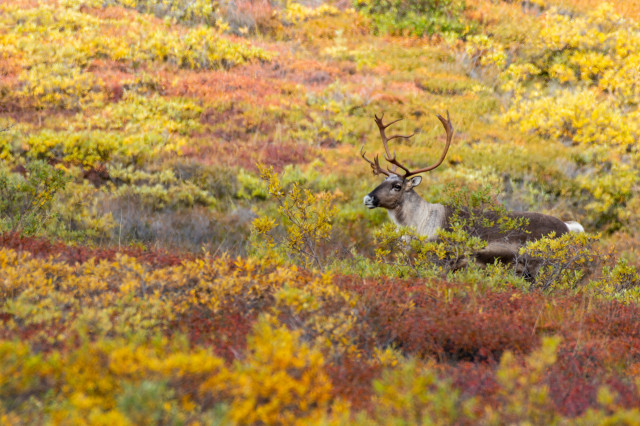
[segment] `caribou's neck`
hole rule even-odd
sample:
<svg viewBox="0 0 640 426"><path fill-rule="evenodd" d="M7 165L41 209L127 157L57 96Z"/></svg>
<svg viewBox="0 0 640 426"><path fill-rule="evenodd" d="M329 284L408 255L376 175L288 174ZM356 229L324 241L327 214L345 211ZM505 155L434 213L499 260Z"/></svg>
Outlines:
<svg viewBox="0 0 640 426"><path fill-rule="evenodd" d="M438 204L432 204L427 202L418 195L415 191L411 190L405 196L402 202L396 208L388 210L389 216L394 223L399 226L414 227L420 235L424 235L431 239L435 238L438 230L444 226L446 213L444 205Z"/></svg>

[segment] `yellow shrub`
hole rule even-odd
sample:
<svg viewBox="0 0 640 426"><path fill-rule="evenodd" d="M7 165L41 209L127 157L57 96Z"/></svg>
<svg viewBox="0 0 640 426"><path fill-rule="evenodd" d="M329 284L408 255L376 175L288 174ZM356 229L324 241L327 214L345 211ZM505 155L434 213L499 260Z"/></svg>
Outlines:
<svg viewBox="0 0 640 426"><path fill-rule="evenodd" d="M636 267L630 264L626 259L622 258L612 267L607 266L603 268L603 277L594 282L590 283L590 287L598 294L608 298L636 304L640 299L640 276Z"/></svg>
<svg viewBox="0 0 640 426"><path fill-rule="evenodd" d="M411 359L404 362L396 367L385 371L381 379L375 380L373 386L375 390L373 417L362 423L391 424L418 424L445 425L471 422L475 417L473 413L474 403L473 398L466 401L460 397L460 391L454 388L448 381L438 378L434 369L421 365L415 360Z"/></svg>
<svg viewBox="0 0 640 426"><path fill-rule="evenodd" d="M533 424L555 424L559 418L553 409L548 386L543 382L546 371L555 364L557 350L561 339L557 337L548 337L543 339L542 347L527 356L525 366L521 365L512 352L505 352L501 358L500 365L496 374L498 383L500 387L499 395L500 401L499 411L495 411L489 408L487 417L491 424L496 422L513 424L527 421Z"/></svg>
<svg viewBox="0 0 640 426"><path fill-rule="evenodd" d="M263 317L258 322L248 342L248 352L246 360L236 368L233 393L235 397L230 410L232 420L241 424L307 424L312 421L323 417L329 405L331 394L331 384L323 369L324 359L320 352L301 342L299 332L289 330L285 327L274 325L270 317Z"/></svg>
<svg viewBox="0 0 640 426"><path fill-rule="evenodd" d="M92 74L83 71L80 67L61 63L39 64L35 65L21 75L22 86L17 94L31 100L36 108L55 107L73 110L89 106L101 106L104 101L104 94L102 90L103 82Z"/></svg>
<svg viewBox="0 0 640 426"><path fill-rule="evenodd" d="M635 151L635 142L640 136L640 128L638 124L640 92L640 75L637 71L640 64L640 25L617 15L610 4L603 3L584 15L572 16L556 8L551 8L542 16L539 27L532 30L522 45L502 45L499 40L481 36L470 38L466 51L482 66L493 66L501 70L502 90L513 94L513 102L501 119L504 123L515 124L522 130L567 143L589 146L606 146L621 154L628 149ZM510 49L517 54L510 63L495 60L495 56Z"/></svg>
<svg viewBox="0 0 640 426"><path fill-rule="evenodd" d="M545 290L575 289L588 271L589 267L594 266L599 257L598 251L593 248L600 236L583 233L569 232L557 238L553 233L546 237L530 242L524 247L520 249L520 255L524 258L524 262L533 264L537 270L535 281L535 285Z"/></svg>
<svg viewBox="0 0 640 426"><path fill-rule="evenodd" d="M260 166L260 176L267 184L267 190L269 194L278 204L278 210L283 220L287 236L282 245L287 248L287 254L297 259L306 267L316 267L322 270L325 266L323 257L321 253L322 245L330 238L334 217L338 208L333 204L335 195L330 193L315 193L298 182L294 182L290 189L283 186L278 175L274 172L272 167ZM267 249L273 249L275 245L274 237L269 233L274 229L273 222L258 218L254 226L254 230L257 236L265 239Z"/></svg>
<svg viewBox="0 0 640 426"><path fill-rule="evenodd" d="M335 6L328 4L323 4L315 8L308 7L296 2L288 2L287 6L281 14L285 21L294 24L298 24L309 19L313 19L328 15L337 15L341 13Z"/></svg>

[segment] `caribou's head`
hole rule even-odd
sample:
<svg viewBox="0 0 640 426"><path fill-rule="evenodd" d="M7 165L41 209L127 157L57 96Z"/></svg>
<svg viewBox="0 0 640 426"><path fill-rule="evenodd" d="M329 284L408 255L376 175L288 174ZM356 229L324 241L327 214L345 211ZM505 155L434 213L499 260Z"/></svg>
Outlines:
<svg viewBox="0 0 640 426"><path fill-rule="evenodd" d="M388 209L395 209L402 201L406 192L410 191L421 182L422 178L420 176L416 176L406 179L398 175L391 173L385 180L372 191L364 197L364 205L370 209L380 207Z"/></svg>
<svg viewBox="0 0 640 426"><path fill-rule="evenodd" d="M381 117L375 116L375 121L379 129L382 140L385 150L385 160L391 164L394 168L383 169L379 164L379 159L377 154L373 161L366 158L364 150L364 144L361 150L361 155L371 166L374 175L383 174L387 176L383 182L367 195L363 198L365 206L371 209L380 207L392 210L399 206L403 201L406 194L410 192L421 182L422 178L414 175L432 170L439 166L444 160L452 140L453 132L453 128L447 111L447 117L446 121L441 115L437 116L443 125L447 136L446 145L440 159L432 165L419 169L411 171L396 159L395 154L391 155L388 145L388 142L393 139L409 139L416 133L409 135L393 135L387 138L385 131L388 127L400 120L399 119L385 125L382 120L384 113ZM403 173L397 170L402 169Z"/></svg>

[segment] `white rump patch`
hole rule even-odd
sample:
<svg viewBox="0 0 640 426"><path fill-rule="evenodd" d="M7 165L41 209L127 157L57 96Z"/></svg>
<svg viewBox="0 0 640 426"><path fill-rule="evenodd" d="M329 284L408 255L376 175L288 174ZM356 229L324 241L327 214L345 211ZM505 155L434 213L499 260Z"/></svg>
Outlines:
<svg viewBox="0 0 640 426"><path fill-rule="evenodd" d="M585 232L585 231L582 225L575 221L568 221L570 222L565 222L570 232L575 232L580 233Z"/></svg>

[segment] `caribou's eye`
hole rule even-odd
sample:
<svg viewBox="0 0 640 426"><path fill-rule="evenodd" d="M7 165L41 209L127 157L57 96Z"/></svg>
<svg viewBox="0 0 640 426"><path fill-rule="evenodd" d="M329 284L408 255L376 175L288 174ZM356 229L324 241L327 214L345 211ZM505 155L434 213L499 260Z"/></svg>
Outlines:
<svg viewBox="0 0 640 426"><path fill-rule="evenodd" d="M396 185L398 184L394 185L393 185L392 189L397 191L401 190L401 185Z"/></svg>

